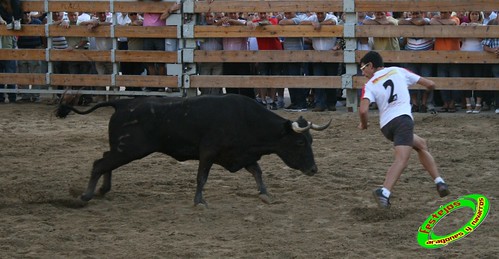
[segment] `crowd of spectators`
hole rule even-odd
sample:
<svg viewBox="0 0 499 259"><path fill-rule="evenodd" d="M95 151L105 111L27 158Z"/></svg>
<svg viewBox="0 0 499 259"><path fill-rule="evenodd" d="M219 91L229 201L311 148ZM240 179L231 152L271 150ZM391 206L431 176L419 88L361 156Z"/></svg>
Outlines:
<svg viewBox="0 0 499 259"><path fill-rule="evenodd" d="M166 26L170 15L180 10L181 4L175 4L161 13L119 13L51 12L51 19L47 19L47 13L23 12L19 15L11 9L2 8L0 23L5 24L8 29L21 30L21 24L34 25L42 25L48 22L68 28L72 26L86 26L91 31L100 26ZM249 88L235 88L209 88L199 89L199 94L216 94L233 93L240 94L253 98L270 109L284 109L290 111L305 111L309 109L315 112L335 111L337 105L343 105L344 92L339 89L331 89L289 88L290 104L284 107L284 88L267 87ZM471 10L467 12L453 12L449 11L431 12L414 11L408 12L357 12L357 25L430 26L434 25L469 26L498 25L497 13ZM323 26L342 24L345 22L342 13L325 12L301 13L290 12L276 13L267 12L251 13L219 13L209 12L201 15L197 24L211 26L245 26L251 29L271 25L293 26L298 25L311 26L318 31ZM306 62L277 63L273 62L251 63L197 63L197 73L204 75L238 75L341 76L344 72L344 65L339 63ZM333 37L286 37L262 38L241 37L237 38L216 38L198 39L197 44L198 49L209 51L220 50L311 50L343 51L345 42L341 38ZM357 39L357 50L396 50L425 51L429 50L478 51L490 52L499 57L499 38L478 39L471 38L371 37ZM438 107L440 112L455 112L459 106L470 114L490 110L493 103L499 114L499 91L474 91L470 90L457 90L425 91L411 90L412 111L425 113ZM178 51L178 39L152 38L118 38L116 47L111 38L91 37L71 37L60 36L49 39L51 49L100 50L137 50ZM166 64L159 63L123 62L116 67L110 62L70 61L63 62L57 61L51 64L53 73L68 74L106 74L119 73L133 75L166 75ZM499 77L499 64L448 64L408 63L396 64L425 77ZM33 36L0 36L2 41L1 48L17 48L30 49L47 48L48 41L45 37ZM47 73L47 61L23 61L1 60L0 65L0 72ZM8 102L36 102L40 99L38 94L7 94ZM101 99L84 96L80 101L80 105L103 100ZM127 87L127 90L148 91L158 88L147 88ZM0 102L4 103L5 97L1 93ZM5 86L14 90L15 85ZM21 89L29 86L16 85ZM35 90L41 86L31 86Z"/></svg>

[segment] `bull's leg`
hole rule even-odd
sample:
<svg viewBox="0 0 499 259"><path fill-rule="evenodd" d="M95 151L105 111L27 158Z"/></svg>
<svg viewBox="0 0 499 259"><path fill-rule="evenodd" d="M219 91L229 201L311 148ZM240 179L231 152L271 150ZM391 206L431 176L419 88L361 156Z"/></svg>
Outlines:
<svg viewBox="0 0 499 259"><path fill-rule="evenodd" d="M99 194L104 195L111 190L111 185L112 173L111 171L103 174L103 181L102 185L99 190Z"/></svg>
<svg viewBox="0 0 499 259"><path fill-rule="evenodd" d="M208 162L206 161L200 160L198 169L197 178L197 182L196 191L194 199L194 205L196 206L200 204L202 204L206 207L208 206L206 201L203 198L203 194L202 194L204 186L207 181L209 173L210 170L213 164L212 162Z"/></svg>
<svg viewBox="0 0 499 259"><path fill-rule="evenodd" d="M267 203L271 203L271 199L266 187L263 181L262 176L262 172L260 167L258 163L255 163L245 167L247 171L248 171L254 176L257 186L257 188L259 192L259 197L263 202Z"/></svg>
<svg viewBox="0 0 499 259"><path fill-rule="evenodd" d="M104 153L103 158L99 159L94 162L92 170L90 179L86 191L79 198L84 201L88 201L92 199L94 195L96 186L98 181L102 175L105 175L101 191L102 195L103 194L109 191L111 187L111 171L138 158L127 157L122 154L109 151Z"/></svg>

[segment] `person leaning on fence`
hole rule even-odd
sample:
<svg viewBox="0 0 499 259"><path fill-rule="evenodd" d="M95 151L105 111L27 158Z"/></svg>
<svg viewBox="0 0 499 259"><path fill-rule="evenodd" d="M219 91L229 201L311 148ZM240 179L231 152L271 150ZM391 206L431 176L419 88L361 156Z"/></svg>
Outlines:
<svg viewBox="0 0 499 259"><path fill-rule="evenodd" d="M492 55L495 55L496 58L499 59L499 37L497 38L487 38L482 41L482 43L484 50ZM495 64L491 64L492 77L499 78L499 63L493 63ZM494 92L495 106L495 113L499 115L499 90L495 90ZM499 17L495 19L490 21L487 25L492 26L498 26L499 24Z"/></svg>
<svg viewBox="0 0 499 259"><path fill-rule="evenodd" d="M17 42L17 47L20 49L39 49L43 48L43 44L41 36L19 36ZM41 60L18 60L17 63L18 73L41 73ZM39 102L40 93L21 93L20 96L19 102ZM24 12L23 17L21 21L22 24L40 25L43 23L38 19L30 17L30 12ZM18 85L18 89L27 89L30 87L27 85ZM40 86L32 85L32 89L40 89Z"/></svg>
<svg viewBox="0 0 499 259"><path fill-rule="evenodd" d="M314 105L313 112L322 112L327 110L332 111L336 111L337 93L337 89L330 89L318 88L314 90ZM305 20L299 23L303 25L312 25L315 30L321 30L323 25L336 25L338 21L336 16L323 12L316 12L315 14L310 16ZM330 63L314 62L312 65L312 74L315 76L337 76L339 63ZM337 50L337 37L314 37L312 40L312 45L314 50L321 51Z"/></svg>
<svg viewBox="0 0 499 259"><path fill-rule="evenodd" d="M92 65L89 61L68 61L67 64L68 74L90 74ZM88 37L68 36L66 40L68 44L68 49L76 51L85 51L87 47L88 41ZM78 26L78 21L80 16L80 12L67 12L67 16L69 21L69 28L73 26ZM93 100L91 95L81 95L78 101L78 105L86 105L90 104ZM75 88L83 91L83 85Z"/></svg>
<svg viewBox="0 0 499 259"><path fill-rule="evenodd" d="M14 60L0 60L0 73L16 73L16 61ZM15 42L14 36L0 36L0 49L14 49L15 45L14 40ZM7 98L8 96L9 103L15 103L17 98L17 97L16 93L7 93ZM3 89L7 86L7 89L14 89L17 87L13 84L0 84L0 88ZM0 104L4 104L5 102L5 98L4 93L0 93Z"/></svg>
<svg viewBox="0 0 499 259"><path fill-rule="evenodd" d="M438 111L443 112L456 112L456 108L455 103L461 95L461 91L457 90L442 90L440 91L443 104L442 108ZM439 51L460 51L460 38L436 38L434 44L434 50ZM439 16L435 16L430 20L430 25L438 25L455 26L459 25L459 20L456 16L451 16L451 11L441 11ZM437 66L437 77L460 77L459 64L450 64L438 63Z"/></svg>
<svg viewBox="0 0 499 259"><path fill-rule="evenodd" d="M373 43L372 50L400 50L400 46L398 37L373 37ZM374 19L366 18L363 22L364 25L398 25L398 21L392 17L387 16L386 12L378 12L380 11L374 13Z"/></svg>
<svg viewBox="0 0 499 259"><path fill-rule="evenodd" d="M122 62L121 65L122 73L125 75L140 75L145 73L145 63L141 62ZM125 25L127 26L143 26L143 17L139 13L135 12L129 12L128 15L130 22ZM127 38L128 46L127 44L128 50L142 50L144 43L144 38ZM139 91L143 89L140 87L132 87L126 86L126 90L131 91Z"/></svg>
<svg viewBox="0 0 499 259"><path fill-rule="evenodd" d="M145 27L152 27L165 26L167 25L166 21L169 16L174 12L181 8L181 4L175 3L166 10L161 13L152 13L148 12L144 13L143 18L144 16L143 25ZM142 49L152 51L177 51L176 39L155 38L145 38L143 41L144 45ZM166 75L166 63L147 63L147 71L148 75ZM148 90L153 91L160 90L157 88L148 88ZM155 2L160 2L160 0L152 0ZM170 45L167 47L167 43Z"/></svg>
<svg viewBox="0 0 499 259"><path fill-rule="evenodd" d="M384 67L383 59L378 52L370 51L360 60L360 64L363 75L367 77L368 81L364 86L359 112L360 122L358 128L362 130L368 129L368 120L369 106L371 102L376 102L379 110L379 118L381 131L386 138L394 143L395 154L394 152L395 159L393 163L389 168L382 187L373 192L376 201L381 208L390 208L390 196L394 186L407 166L413 149L417 151L420 162L433 179L440 197L445 197L450 193L447 185L439 174L435 160L429 152L426 140L414 134L414 123L411 111L410 97L408 87L416 83L424 86L428 89L433 89L436 84L432 81L399 67Z"/></svg>
<svg viewBox="0 0 499 259"><path fill-rule="evenodd" d="M199 73L201 75L223 75L223 63L219 62L208 62L206 63L198 63ZM223 50L223 45L222 38L205 38L207 39L202 39L198 42L200 50L209 51ZM219 95L223 93L221 88L199 88L201 94L206 95ZM211 12L204 13L204 25L215 26L215 13Z"/></svg>
<svg viewBox="0 0 499 259"><path fill-rule="evenodd" d="M307 110L307 100L308 94L310 90L307 88L288 88L291 104L284 109L287 111L294 111L298 112ZM304 41L303 37L287 37L283 39L283 46L284 50L294 50L299 51L304 50ZM299 76L303 75L303 62L293 62L291 63L284 63L284 74L291 76ZM299 25L302 19L293 12L285 12L283 19L279 21L279 25L287 26L292 25Z"/></svg>
<svg viewBox="0 0 499 259"><path fill-rule="evenodd" d="M21 30L21 21L23 13L21 7L21 2L18 0L0 0L0 24L5 24L7 30Z"/></svg>
<svg viewBox="0 0 499 259"><path fill-rule="evenodd" d="M475 90L476 91L468 90L464 90L463 94L465 98L466 106L466 114L476 114L481 112L482 104L483 91ZM461 76L466 77L484 77L484 73L483 73L485 65L481 64L461 64ZM477 38L461 38L461 51L474 51L483 52L483 47L481 43L482 40ZM470 11L467 15L467 20L470 22L465 22L461 23L461 26L482 26L483 18L483 14L479 11ZM473 94L476 98L475 107L472 107L472 102Z"/></svg>
<svg viewBox="0 0 499 259"><path fill-rule="evenodd" d="M276 110L279 108L277 103L275 101L276 93L279 92L283 95L283 88L278 89L274 88L263 87L258 89L257 90L262 101L262 103L272 110ZM282 45L278 37L271 37L267 38L257 37L258 50L282 50ZM282 66L280 63L272 62L267 63L263 62L258 64L257 71L258 75L281 75ZM259 12L259 18L255 19L252 21L248 21L247 26L254 29L259 26L276 25L278 24L278 19L271 17L265 12ZM279 96L282 98L283 96Z"/></svg>
<svg viewBox="0 0 499 259"><path fill-rule="evenodd" d="M231 63L225 62L223 64L223 71L224 75L251 75L250 67L250 63L246 62ZM227 38L223 38L223 50L228 51L233 51L248 50L249 46L248 37L239 37L229 38L225 37ZM239 17L236 12L230 12L215 23L218 26L245 26L247 21ZM254 88L226 88L226 93L238 94L246 96L252 99L255 99L255 92ZM253 17L247 17L251 19Z"/></svg>
<svg viewBox="0 0 499 259"><path fill-rule="evenodd" d="M433 91L417 90L409 90L411 96L412 112L417 112L426 113L429 109L433 111L434 110L433 97ZM426 51L433 50L434 44L434 38L423 38L405 37L403 40L403 49L410 51ZM411 18L399 20L398 25L401 26L409 25L418 26L424 26L429 25L430 19L423 16L423 12L419 11L408 12ZM433 72L433 68L432 64L424 63L408 63L404 66L414 73L426 77L431 77Z"/></svg>

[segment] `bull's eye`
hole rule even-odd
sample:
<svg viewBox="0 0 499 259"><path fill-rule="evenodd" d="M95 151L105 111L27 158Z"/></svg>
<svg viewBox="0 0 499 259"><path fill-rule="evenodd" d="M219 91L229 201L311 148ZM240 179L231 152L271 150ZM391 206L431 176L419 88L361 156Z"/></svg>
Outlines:
<svg viewBox="0 0 499 259"><path fill-rule="evenodd" d="M301 140L299 140L295 143L299 146L305 146L305 141Z"/></svg>

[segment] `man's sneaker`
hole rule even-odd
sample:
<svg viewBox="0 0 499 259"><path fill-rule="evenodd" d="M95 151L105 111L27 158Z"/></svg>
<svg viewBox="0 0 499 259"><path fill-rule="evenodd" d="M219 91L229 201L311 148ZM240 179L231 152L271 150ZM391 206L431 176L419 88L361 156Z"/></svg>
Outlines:
<svg viewBox="0 0 499 259"><path fill-rule="evenodd" d="M448 185L442 182L436 184L437 192L439 193L440 197L444 197L450 194L450 191L448 189Z"/></svg>
<svg viewBox="0 0 499 259"><path fill-rule="evenodd" d="M374 198L380 208L390 208L391 205L388 197L385 197L382 192L382 189L380 188L375 190L374 189L373 194Z"/></svg>
<svg viewBox="0 0 499 259"><path fill-rule="evenodd" d="M494 111L496 112L494 113L499 114L499 108Z"/></svg>
<svg viewBox="0 0 499 259"><path fill-rule="evenodd" d="M12 29L17 30L21 30L21 24L20 20L14 20L14 28Z"/></svg>
<svg viewBox="0 0 499 259"><path fill-rule="evenodd" d="M13 28L13 23L11 23L13 22L9 23L6 25L6 29L8 30L12 30Z"/></svg>
<svg viewBox="0 0 499 259"><path fill-rule="evenodd" d="M284 109L285 111L292 112L298 112L307 111L307 109L306 105L302 106L297 105L293 104L290 105Z"/></svg>
<svg viewBox="0 0 499 259"><path fill-rule="evenodd" d="M268 103L268 105L270 110L278 110L278 107L276 103L274 102L270 102L272 103Z"/></svg>

